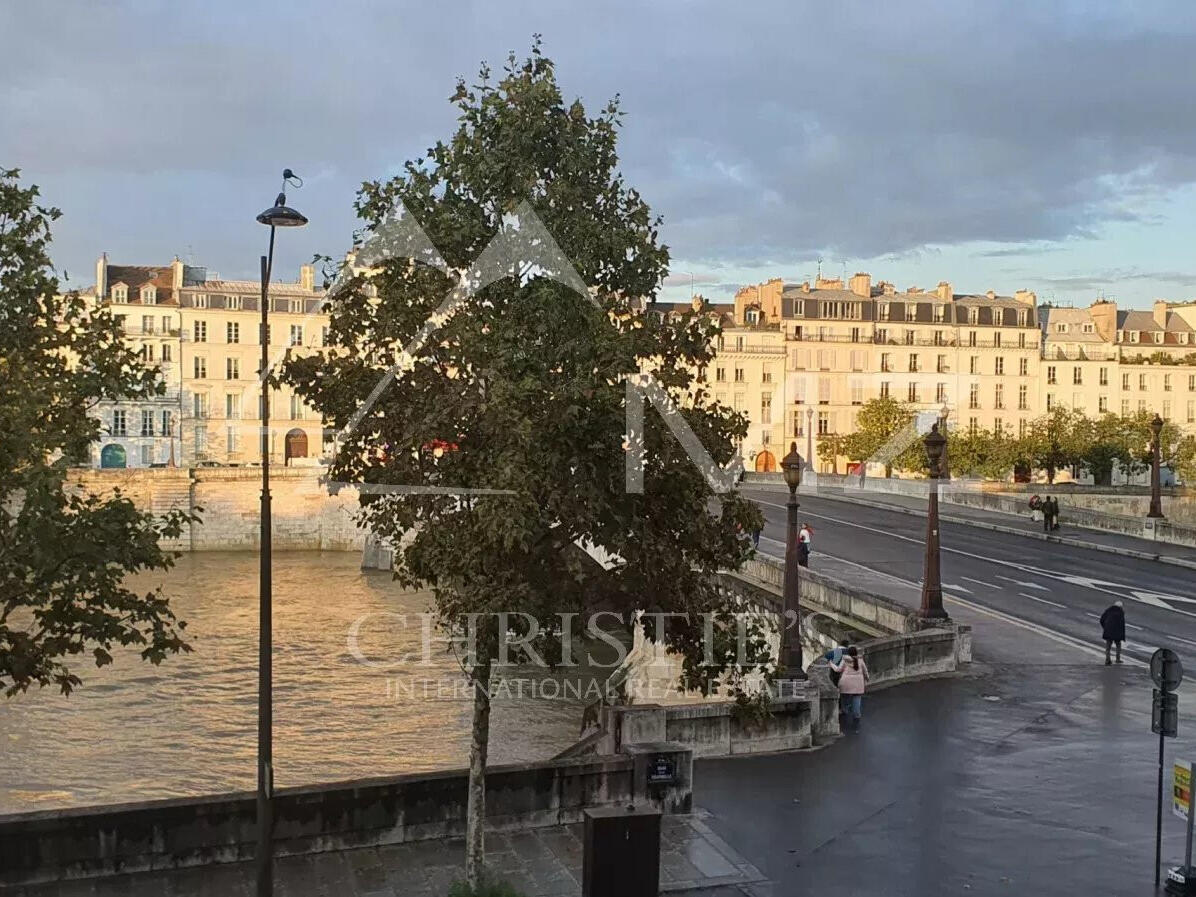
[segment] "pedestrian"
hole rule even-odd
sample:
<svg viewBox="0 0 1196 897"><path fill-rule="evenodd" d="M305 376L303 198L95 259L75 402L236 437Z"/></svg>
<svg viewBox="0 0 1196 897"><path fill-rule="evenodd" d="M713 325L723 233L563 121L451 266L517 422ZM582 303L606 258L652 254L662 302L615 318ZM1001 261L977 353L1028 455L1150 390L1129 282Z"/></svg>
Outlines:
<svg viewBox="0 0 1196 897"><path fill-rule="evenodd" d="M807 523L803 523L798 533L799 543L799 565L803 567L809 567L809 561L812 545L812 530Z"/></svg>
<svg viewBox="0 0 1196 897"><path fill-rule="evenodd" d="M762 531L762 527L755 527L752 532L752 537L753 547L758 550L760 541Z"/></svg>
<svg viewBox="0 0 1196 897"><path fill-rule="evenodd" d="M1044 532L1049 532L1052 528L1053 498L1048 495L1044 501L1042 506L1043 514Z"/></svg>
<svg viewBox="0 0 1196 897"><path fill-rule="evenodd" d="M826 652L823 657L832 667L830 678L833 684L838 686L840 679L840 673L834 671L833 667L841 663L843 657L850 646L849 640L842 637L836 647Z"/></svg>
<svg viewBox="0 0 1196 897"><path fill-rule="evenodd" d="M1029 504L1033 522L1039 522L1044 518L1042 498L1036 494L1031 497Z"/></svg>
<svg viewBox="0 0 1196 897"><path fill-rule="evenodd" d="M1051 530L1059 530L1059 503L1057 498L1051 498Z"/></svg>
<svg viewBox="0 0 1196 897"><path fill-rule="evenodd" d="M838 664L831 664L832 671L840 674L838 685L840 693L840 709L844 722L850 720L853 730L859 731L862 712L862 700L869 677L866 663L859 656L857 647L853 645L846 648L846 654Z"/></svg>
<svg viewBox="0 0 1196 897"><path fill-rule="evenodd" d="M1102 634L1106 644L1105 665L1112 665L1111 653L1115 644L1116 647L1116 663L1121 664L1122 643L1125 639L1125 630L1126 626L1123 601L1117 600L1114 604L1107 608L1102 614L1099 621L1102 628Z"/></svg>

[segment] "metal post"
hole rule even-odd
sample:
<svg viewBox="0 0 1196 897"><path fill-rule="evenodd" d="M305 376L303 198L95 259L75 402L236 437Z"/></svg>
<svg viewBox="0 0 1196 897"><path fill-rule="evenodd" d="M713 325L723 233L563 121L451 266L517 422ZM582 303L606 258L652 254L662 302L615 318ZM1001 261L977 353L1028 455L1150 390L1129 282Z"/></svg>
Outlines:
<svg viewBox="0 0 1196 897"><path fill-rule="evenodd" d="M1161 847L1164 768L1164 736L1160 731L1159 742L1158 773L1157 786L1156 839L1155 872L1155 887L1159 887L1161 872ZM1191 808L1188 814L1191 815Z"/></svg>
<svg viewBox="0 0 1196 897"><path fill-rule="evenodd" d="M783 587L783 614L780 621L781 631L780 669L785 679L807 679L804 668L800 629L800 605L798 509L795 486L790 486L790 493L787 505L787 530L785 564ZM791 618L796 622L791 626L787 623Z"/></svg>
<svg viewBox="0 0 1196 897"><path fill-rule="evenodd" d="M261 258L261 396L260 401L262 474L260 548L259 619L258 756L257 785L257 833L256 866L257 897L270 897L273 893L272 842L273 820L272 713L272 525L271 517L269 417L270 413L268 374L269 363L268 286L271 273L275 231L273 225L270 230L269 253Z"/></svg>
<svg viewBox="0 0 1196 897"><path fill-rule="evenodd" d="M1194 818L1196 818L1196 807L1192 798L1193 790L1192 768L1196 765L1189 763L1189 784L1188 807L1186 826L1185 857L1185 883L1189 883L1192 878L1192 845ZM1188 889L1190 893L1191 888L1189 884Z"/></svg>
<svg viewBox="0 0 1196 897"><path fill-rule="evenodd" d="M1151 479L1151 500L1147 518L1163 518L1164 516L1161 505L1161 477L1160 473L1161 453L1161 437L1162 421L1157 414L1151 426L1153 435L1152 444Z"/></svg>
<svg viewBox="0 0 1196 897"><path fill-rule="evenodd" d="M806 410L807 424L806 430L807 434L807 469L814 472L812 439L813 433L813 419L814 409L808 406Z"/></svg>
<svg viewBox="0 0 1196 897"><path fill-rule="evenodd" d="M928 448L929 464L929 488L923 583L919 616L924 619L935 620L945 619L947 615L943 606L940 569L939 510L938 494L941 471L940 467L942 454L945 450L945 441L938 432L937 423L926 440L929 447L931 438L938 437L942 443L937 456L931 454Z"/></svg>

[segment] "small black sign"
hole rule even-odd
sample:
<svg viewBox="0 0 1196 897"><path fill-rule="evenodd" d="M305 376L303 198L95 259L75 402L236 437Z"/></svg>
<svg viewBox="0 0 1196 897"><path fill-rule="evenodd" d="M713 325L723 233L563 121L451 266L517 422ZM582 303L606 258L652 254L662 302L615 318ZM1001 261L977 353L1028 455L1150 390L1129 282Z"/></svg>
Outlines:
<svg viewBox="0 0 1196 897"><path fill-rule="evenodd" d="M647 771L647 783L652 784L672 784L676 782L676 763L675 758L668 756L656 756L650 761Z"/></svg>
<svg viewBox="0 0 1196 897"><path fill-rule="evenodd" d="M1150 670L1152 679L1157 687L1165 691L1174 691L1183 680L1183 671L1180 659L1172 649L1160 648L1153 653L1150 662Z"/></svg>
<svg viewBox="0 0 1196 897"><path fill-rule="evenodd" d="M1152 707L1152 732L1167 737L1177 737L1178 709L1178 695L1154 689Z"/></svg>

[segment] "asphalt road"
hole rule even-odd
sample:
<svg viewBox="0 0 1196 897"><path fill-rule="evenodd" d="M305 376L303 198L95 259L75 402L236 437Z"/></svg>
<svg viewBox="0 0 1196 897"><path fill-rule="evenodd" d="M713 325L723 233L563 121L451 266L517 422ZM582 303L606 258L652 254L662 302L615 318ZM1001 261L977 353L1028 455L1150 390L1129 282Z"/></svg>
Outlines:
<svg viewBox="0 0 1196 897"><path fill-rule="evenodd" d="M1196 672L1196 572L1185 568L944 522L940 530L942 579L944 592L1076 638L1102 644L1098 617L1116 599L1124 600L1127 622L1126 654L1146 661L1157 647L1169 646L1179 653L1187 670ZM922 578L926 518L812 495L800 495L799 517L814 529L812 564L816 568L819 554L828 554L918 584ZM773 490L743 487L743 494L758 502L766 518L761 551L783 557L786 494Z"/></svg>

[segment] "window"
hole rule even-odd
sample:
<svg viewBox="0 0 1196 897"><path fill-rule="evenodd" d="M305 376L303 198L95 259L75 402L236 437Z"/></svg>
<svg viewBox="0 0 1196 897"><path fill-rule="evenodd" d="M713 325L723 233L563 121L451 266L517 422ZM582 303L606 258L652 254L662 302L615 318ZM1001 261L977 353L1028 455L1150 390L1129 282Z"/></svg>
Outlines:
<svg viewBox="0 0 1196 897"><path fill-rule="evenodd" d="M142 332L145 334L153 334L155 331L154 320L153 316L145 315L142 318Z"/></svg>
<svg viewBox="0 0 1196 897"><path fill-rule="evenodd" d="M890 398L890 383L887 381L882 381L880 384L879 394L881 398Z"/></svg>
<svg viewBox="0 0 1196 897"><path fill-rule="evenodd" d="M152 285L144 285L140 291L140 299L143 304L155 304L157 300L156 287Z"/></svg>
<svg viewBox="0 0 1196 897"><path fill-rule="evenodd" d="M126 285L122 284L119 284L112 287L112 299L114 302L123 303L127 302L128 298L128 289Z"/></svg>
<svg viewBox="0 0 1196 897"><path fill-rule="evenodd" d="M1147 404L1145 399L1139 399L1137 405L1137 409L1140 413L1147 410Z"/></svg>
<svg viewBox="0 0 1196 897"><path fill-rule="evenodd" d="M968 336L968 346L973 347L977 345L977 331L969 331Z"/></svg>
<svg viewBox="0 0 1196 897"><path fill-rule="evenodd" d="M1022 357L1019 361L1019 376L1028 376L1028 359Z"/></svg>
<svg viewBox="0 0 1196 897"><path fill-rule="evenodd" d="M303 325L290 325L289 344L291 346L301 346L303 343Z"/></svg>
<svg viewBox="0 0 1196 897"><path fill-rule="evenodd" d="M740 383L745 382L745 373L744 368L740 367L736 367L734 371L734 378L735 382Z"/></svg>
<svg viewBox="0 0 1196 897"><path fill-rule="evenodd" d="M882 344L888 344L888 330L885 328L877 328L876 333L875 342Z"/></svg>
<svg viewBox="0 0 1196 897"><path fill-rule="evenodd" d="M994 387L994 408L1000 409L1004 408L1003 389L1003 384L998 383Z"/></svg>
<svg viewBox="0 0 1196 897"><path fill-rule="evenodd" d="M1130 373L1122 373L1122 382L1121 386L1122 390L1128 390L1131 388L1130 383Z"/></svg>
<svg viewBox="0 0 1196 897"><path fill-rule="evenodd" d="M1138 389L1141 391L1145 391L1147 388L1147 376L1144 374L1139 374L1138 383Z"/></svg>
<svg viewBox="0 0 1196 897"><path fill-rule="evenodd" d="M205 393L194 393L192 403L193 417L197 419L203 419L208 417L208 395Z"/></svg>
<svg viewBox="0 0 1196 897"><path fill-rule="evenodd" d="M797 411L792 414L792 432L795 437L799 437L804 436L804 415L799 411Z"/></svg>
<svg viewBox="0 0 1196 897"><path fill-rule="evenodd" d="M934 308L933 317L934 322L939 323L943 322L945 319L945 306L942 304L936 304L932 307Z"/></svg>
<svg viewBox="0 0 1196 897"><path fill-rule="evenodd" d="M196 428L194 435L194 445L196 454L202 455L206 455L207 447L207 432L205 428Z"/></svg>
<svg viewBox="0 0 1196 897"><path fill-rule="evenodd" d="M771 444L771 430L766 428L762 430L762 445L767 446Z"/></svg>
<svg viewBox="0 0 1196 897"><path fill-rule="evenodd" d="M726 372L724 367L716 367L715 376L716 382L726 382Z"/></svg>
<svg viewBox="0 0 1196 897"><path fill-rule="evenodd" d="M1026 334L1023 332L1018 332L1018 348L1025 348L1026 344Z"/></svg>
<svg viewBox="0 0 1196 897"><path fill-rule="evenodd" d="M1082 368L1076 365L1073 369L1073 385L1082 385Z"/></svg>
<svg viewBox="0 0 1196 897"><path fill-rule="evenodd" d="M112 413L112 420L111 435L116 436L127 436L127 414L125 410L121 409L114 409Z"/></svg>
<svg viewBox="0 0 1196 897"><path fill-rule="evenodd" d="M169 334L172 328L170 316L164 315L161 318L161 332L164 334Z"/></svg>
<svg viewBox="0 0 1196 897"><path fill-rule="evenodd" d="M154 360L155 353L154 344L146 343L141 346L140 356L144 361L151 362Z"/></svg>
<svg viewBox="0 0 1196 897"><path fill-rule="evenodd" d="M1129 399L1125 399L1123 398L1120 403L1120 411L1121 415L1125 416L1130 413L1130 403Z"/></svg>
<svg viewBox="0 0 1196 897"><path fill-rule="evenodd" d="M1196 374L1188 376L1188 391L1196 391Z"/></svg>
<svg viewBox="0 0 1196 897"><path fill-rule="evenodd" d="M771 370L766 366L762 371L762 383L768 384L772 383L772 375Z"/></svg>
<svg viewBox="0 0 1196 897"><path fill-rule="evenodd" d="M1047 393L1046 398L1046 410L1049 411L1053 409L1054 405L1054 395L1051 393Z"/></svg>
<svg viewBox="0 0 1196 897"><path fill-rule="evenodd" d="M968 310L968 323L972 325L978 324L978 313L979 309L976 307L970 307Z"/></svg>
<svg viewBox="0 0 1196 897"><path fill-rule="evenodd" d="M863 405L864 385L862 381L858 379L853 379L851 383L851 401L853 405Z"/></svg>
<svg viewBox="0 0 1196 897"><path fill-rule="evenodd" d="M818 364L818 368L825 371L833 369L834 363L834 354L833 350L824 350L820 349L817 354Z"/></svg>
<svg viewBox="0 0 1196 897"><path fill-rule="evenodd" d="M1103 367L1098 370L1098 381L1100 386L1108 386L1108 372L1107 368Z"/></svg>
<svg viewBox="0 0 1196 897"><path fill-rule="evenodd" d="M882 353L881 356L880 368L882 372L887 372L892 370L891 366L890 353Z"/></svg>
<svg viewBox="0 0 1196 897"><path fill-rule="evenodd" d="M194 342L207 342L207 321L195 321L194 326Z"/></svg>
<svg viewBox="0 0 1196 897"><path fill-rule="evenodd" d="M160 434L167 436L173 436L173 421L171 412L163 410L160 416Z"/></svg>
<svg viewBox="0 0 1196 897"><path fill-rule="evenodd" d="M1066 333L1068 329L1068 325L1065 323L1057 323L1055 327L1056 333Z"/></svg>
<svg viewBox="0 0 1196 897"><path fill-rule="evenodd" d="M830 421L828 412L819 412L817 425L818 429L818 435L827 435L830 431Z"/></svg>
<svg viewBox="0 0 1196 897"><path fill-rule="evenodd" d="M994 365L994 374L999 376L1004 374L1004 358L999 356L995 358Z"/></svg>
<svg viewBox="0 0 1196 897"><path fill-rule="evenodd" d="M140 462L142 466L151 466L152 462L152 445L144 444L139 447L139 452Z"/></svg>
<svg viewBox="0 0 1196 897"><path fill-rule="evenodd" d="M938 355L936 361L936 371L940 373L944 373L949 371L949 367L946 355Z"/></svg>
<svg viewBox="0 0 1196 897"><path fill-rule="evenodd" d="M1108 397L1103 395L1098 397L1098 413L1108 413Z"/></svg>
<svg viewBox="0 0 1196 897"><path fill-rule="evenodd" d="M288 310L292 313L303 313L303 299L290 299L288 302Z"/></svg>
<svg viewBox="0 0 1196 897"><path fill-rule="evenodd" d="M919 371L919 361L917 353L910 353L908 361L908 370L911 372L915 372Z"/></svg>
<svg viewBox="0 0 1196 897"><path fill-rule="evenodd" d="M915 342L915 331L906 329L904 332L904 343L907 345L913 345Z"/></svg>
<svg viewBox="0 0 1196 897"><path fill-rule="evenodd" d="M1057 383L1057 370L1055 366L1047 366L1047 383L1053 385Z"/></svg>
<svg viewBox="0 0 1196 897"><path fill-rule="evenodd" d="M858 350L853 350L851 353L851 367L852 371L863 371L865 366L866 358L866 352Z"/></svg>
<svg viewBox="0 0 1196 897"><path fill-rule="evenodd" d="M1019 310L1017 314L1017 327L1026 327L1028 320L1028 314L1026 310Z"/></svg>
<svg viewBox="0 0 1196 897"><path fill-rule="evenodd" d="M970 434L975 435L979 428L978 422L978 418L974 417L970 417L969 420L968 429Z"/></svg>
<svg viewBox="0 0 1196 897"><path fill-rule="evenodd" d="M1171 374L1164 374L1163 379L1163 390L1166 392L1170 392L1172 388L1171 383Z"/></svg>
<svg viewBox="0 0 1196 897"><path fill-rule="evenodd" d="M917 320L917 303L906 303L906 322L913 322Z"/></svg>
<svg viewBox="0 0 1196 897"><path fill-rule="evenodd" d="M947 390L947 384L941 382L936 385L936 395L935 399L936 403L948 403Z"/></svg>
<svg viewBox="0 0 1196 897"><path fill-rule="evenodd" d="M763 394L761 400L761 414L760 423L767 425L771 424L771 394Z"/></svg>
<svg viewBox="0 0 1196 897"><path fill-rule="evenodd" d="M1164 400L1162 408L1162 416L1164 420L1170 420L1171 416L1171 400Z"/></svg>
<svg viewBox="0 0 1196 897"><path fill-rule="evenodd" d="M1186 419L1188 423L1196 423L1196 401L1189 400L1187 403Z"/></svg>
<svg viewBox="0 0 1196 897"><path fill-rule="evenodd" d="M890 318L890 307L888 302L882 302L878 304L878 317L880 321L888 321Z"/></svg>
<svg viewBox="0 0 1196 897"><path fill-rule="evenodd" d="M233 380L239 379L239 359L232 357L226 358L226 379Z"/></svg>
<svg viewBox="0 0 1196 897"><path fill-rule="evenodd" d="M969 373L974 375L978 373L979 361L979 356L970 356L969 361Z"/></svg>
<svg viewBox="0 0 1196 897"><path fill-rule="evenodd" d="M795 391L794 402L797 404L803 404L806 400L806 378L798 378L795 383Z"/></svg>
<svg viewBox="0 0 1196 897"><path fill-rule="evenodd" d="M819 398L819 404L829 404L831 399L832 384L830 378L824 378L820 377L818 382Z"/></svg>
<svg viewBox="0 0 1196 897"><path fill-rule="evenodd" d="M1004 430L1003 419L998 416L994 418L994 425L993 427L994 433L1001 434Z"/></svg>
<svg viewBox="0 0 1196 897"><path fill-rule="evenodd" d="M745 411L745 402L743 393L735 393L733 399L733 410L740 412Z"/></svg>
<svg viewBox="0 0 1196 897"><path fill-rule="evenodd" d="M140 435L144 437L152 437L154 434L154 429L153 410L141 410L141 420Z"/></svg>
<svg viewBox="0 0 1196 897"><path fill-rule="evenodd" d="M744 347L744 338L741 336L736 336L736 351L743 351Z"/></svg>
<svg viewBox="0 0 1196 897"><path fill-rule="evenodd" d="M1002 335L1000 331L995 331L993 338L993 347L1000 347L1002 344Z"/></svg>
<svg viewBox="0 0 1196 897"><path fill-rule="evenodd" d="M745 322L752 325L757 324L759 316L757 309L749 309L745 311Z"/></svg>
<svg viewBox="0 0 1196 897"><path fill-rule="evenodd" d="M969 403L968 407L971 409L979 408L979 384L974 383L970 385L969 392Z"/></svg>
<svg viewBox="0 0 1196 897"><path fill-rule="evenodd" d="M226 449L227 453L235 453L239 451L238 428L235 426L226 426Z"/></svg>
<svg viewBox="0 0 1196 897"><path fill-rule="evenodd" d="M172 346L168 343L164 343L161 347L161 361L168 362L172 361Z"/></svg>
<svg viewBox="0 0 1196 897"><path fill-rule="evenodd" d="M1028 387L1024 385L1019 386L1018 403L1018 410L1028 410Z"/></svg>
<svg viewBox="0 0 1196 897"><path fill-rule="evenodd" d="M330 327L326 325L321 327L321 339L320 346L328 346L330 343Z"/></svg>
<svg viewBox="0 0 1196 897"><path fill-rule="evenodd" d="M851 342L856 343L860 342L861 335L861 331L859 327L851 327Z"/></svg>
<svg viewBox="0 0 1196 897"><path fill-rule="evenodd" d="M303 406L301 398L297 395L292 394L290 398L290 419L295 420L302 419L304 415L303 412Z"/></svg>
<svg viewBox="0 0 1196 897"><path fill-rule="evenodd" d="M226 338L228 343L233 344L240 342L240 330L238 322L226 322Z"/></svg>
<svg viewBox="0 0 1196 897"><path fill-rule="evenodd" d="M241 296L226 296L226 307L231 310L241 310L243 307L243 301Z"/></svg>
<svg viewBox="0 0 1196 897"><path fill-rule="evenodd" d="M943 331L939 330L935 330L933 336L933 343L937 346L941 346L946 344L944 338Z"/></svg>
<svg viewBox="0 0 1196 897"><path fill-rule="evenodd" d="M1027 428L1027 422L1024 418L1019 420L1018 425L1018 430L1019 438L1023 438L1026 436Z"/></svg>
<svg viewBox="0 0 1196 897"><path fill-rule="evenodd" d="M908 401L912 403L916 403L920 402L918 385L915 381L908 384Z"/></svg>

